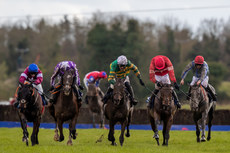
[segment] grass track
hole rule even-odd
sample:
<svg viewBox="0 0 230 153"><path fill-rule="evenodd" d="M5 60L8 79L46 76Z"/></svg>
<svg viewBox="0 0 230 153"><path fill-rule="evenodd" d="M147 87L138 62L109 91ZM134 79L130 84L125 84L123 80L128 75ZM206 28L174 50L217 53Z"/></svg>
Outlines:
<svg viewBox="0 0 230 153"><path fill-rule="evenodd" d="M196 140L195 131L171 131L170 134L171 138L170 138L168 147L157 146L156 141L152 138L153 132L149 130L131 130L131 138L125 138L124 146L122 148L119 144L119 137L120 131L116 131L115 134L116 141L119 145L115 147L110 145L110 142L107 140L108 130L94 129L83 129L77 130L78 134L77 139L73 141L73 146L68 146L66 145L68 137L68 130L64 129L65 140L62 142L57 142L53 141L54 130L46 129L40 129L39 136L39 145L32 147L30 142L29 147L28 147L21 141L22 137L22 130L19 128L0 128L0 153L65 153L108 153L148 153L146 152L157 153L209 153L213 152L224 153L224 152L229 153L230 151L230 132L212 132L212 138L210 142L201 143L197 143ZM102 143L95 143L96 141L104 133L104 137ZM162 135L160 131L160 142L162 145ZM32 128L28 128L29 130L29 134L31 134Z"/></svg>

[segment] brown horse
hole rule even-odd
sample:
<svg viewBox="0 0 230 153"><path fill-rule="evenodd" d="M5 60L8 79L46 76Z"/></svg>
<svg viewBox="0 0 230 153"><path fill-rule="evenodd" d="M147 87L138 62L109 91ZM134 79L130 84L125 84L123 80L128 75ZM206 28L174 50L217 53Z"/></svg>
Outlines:
<svg viewBox="0 0 230 153"><path fill-rule="evenodd" d="M150 109L149 107L148 111L149 117L152 129L154 131L154 135L153 138L155 138L157 142L158 146L159 144L159 139L158 128L157 124L161 121L163 121L163 143L162 145L168 146L168 141L170 136L169 134L173 121L173 117L176 111L176 107L174 103L174 100L172 94L173 90L171 85L167 84L163 84L160 88L160 89L156 97L155 98L154 107Z"/></svg>
<svg viewBox="0 0 230 153"><path fill-rule="evenodd" d="M95 116L98 115L100 116L100 128L103 128L104 126L104 116L103 105L102 98L104 95L102 92L103 91L99 91L98 87L95 86L95 83L91 82L89 82L88 86L88 90L86 94L87 97L89 110L92 112L93 124L94 129L96 127L95 124ZM99 93L100 92L101 92L102 95L101 97Z"/></svg>
<svg viewBox="0 0 230 153"><path fill-rule="evenodd" d="M32 122L33 122L33 131L31 137L32 146L39 144L38 137L39 128L41 120L42 115L44 111L44 108L42 104L42 99L40 95L36 89L32 86L32 84L27 82L27 84L21 84L18 86L20 86L18 94L19 107L18 112L19 118L21 123L21 127L23 130L23 136L22 141L25 142L26 142L27 147L29 143L28 140L29 134L27 130L27 121Z"/></svg>
<svg viewBox="0 0 230 153"><path fill-rule="evenodd" d="M133 111L133 106L132 108L130 102L124 83L124 79L117 79L115 84L112 97L109 99L108 100L106 105L105 106L105 115L106 117L109 121L109 126L110 128L108 136L108 140L111 141L112 141L112 145L116 145L115 141L114 132L114 127L117 122L120 122L121 126L121 133L119 138L120 144L122 147L124 140L124 134L126 126L127 128L126 138L130 136L129 130L129 126L130 124Z"/></svg>
<svg viewBox="0 0 230 153"><path fill-rule="evenodd" d="M79 113L79 110L80 106L78 105L77 98L74 93L72 85L74 84L74 72L71 68L70 70L65 71L62 77L62 88L57 98L57 99L56 103L50 106L49 107L50 114L52 115L55 121L56 125L54 140L60 142L64 140L63 129L63 123L66 121L70 120L69 127L69 139L67 143L67 145L72 145L72 138L75 139L76 139L76 128L75 126L77 122L77 118ZM59 129L60 134L60 138L58 134L58 129Z"/></svg>
<svg viewBox="0 0 230 153"><path fill-rule="evenodd" d="M210 140L211 138L211 131L213 115L215 108L215 102L209 102L209 98L207 93L204 88L200 85L194 85L192 86L191 87L191 95L190 104L191 110L193 113L193 118L196 126L196 130L197 142L201 142L200 141L204 142L206 141L205 134L205 129L207 118L207 117L209 118L208 123L208 135L207 140ZM202 130L201 140L200 137L200 126ZM216 90L211 86L210 86L212 90ZM201 124L201 127L198 122L199 120Z"/></svg>

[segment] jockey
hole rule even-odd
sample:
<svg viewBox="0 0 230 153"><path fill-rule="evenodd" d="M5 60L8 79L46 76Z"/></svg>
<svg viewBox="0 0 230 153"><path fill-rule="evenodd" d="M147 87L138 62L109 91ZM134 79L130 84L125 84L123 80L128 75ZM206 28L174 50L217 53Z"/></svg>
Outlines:
<svg viewBox="0 0 230 153"><path fill-rule="evenodd" d="M135 75L139 78L140 84L143 86L145 86L144 82L142 81L140 73L137 67L129 60L127 60L126 56L122 55L118 57L117 60L113 61L110 65L110 71L109 75L108 80L110 84L110 86L108 89L106 94L103 99L104 104L106 103L110 96L113 90L115 82L115 77L120 78L125 78L125 85L130 95L130 99L132 104L135 105L137 104L137 102L134 98L134 95L133 90L130 84L129 78L128 76L130 72L130 70L134 71Z"/></svg>
<svg viewBox="0 0 230 153"><path fill-rule="evenodd" d="M181 82L179 83L182 85L184 84L184 80L188 72L192 69L193 71L194 77L193 75L192 82L191 81L190 86L194 85L196 83L197 85L201 84L211 96L214 102L215 100L216 102L217 98L213 90L212 91L208 83L209 79L208 75L209 71L209 69L208 64L204 61L204 57L199 55L195 57L195 60L194 60L188 64L184 70L183 70L181 78L182 78ZM187 100L189 100L191 96L191 89L189 86L189 93L187 97Z"/></svg>
<svg viewBox="0 0 230 153"><path fill-rule="evenodd" d="M174 69L172 64L168 57L162 55L158 55L153 58L152 59L149 70L150 79L154 84L155 82L155 88L154 93L150 99L151 99L149 105L147 106L151 108L154 106L155 94L156 96L159 91L159 88L161 83L166 84L171 84L172 81L174 83L174 87L179 90L179 87L177 83L176 82L175 74L174 73ZM174 101L178 109L181 108L181 104L180 104L177 96L175 91L173 89L172 96L174 97Z"/></svg>
<svg viewBox="0 0 230 153"><path fill-rule="evenodd" d="M99 96L100 94L101 98L103 98L103 94L99 86L100 80L103 79L107 78L107 75L105 71L99 71L101 72L97 71L94 71L87 73L84 78L84 84L88 92L88 83L91 82L95 83L96 86L98 91L99 91ZM86 104L88 104L88 100L86 95L85 100Z"/></svg>
<svg viewBox="0 0 230 153"><path fill-rule="evenodd" d="M54 74L52 75L50 83L51 83L51 86L50 91L57 89L60 84L61 78L65 71L71 69L73 69L75 73L74 76L74 80L77 82L74 82L72 86L77 97L78 102L81 103L82 99L82 94L78 88L82 90L83 90L83 85L82 87L80 83L80 79L79 75L78 70L75 63L71 61L63 61L59 63L58 63L55 68L54 70ZM55 103L56 102L57 94L52 94L50 101L51 103ZM59 80L59 81L55 86L55 81L57 77Z"/></svg>
<svg viewBox="0 0 230 153"><path fill-rule="evenodd" d="M23 84L27 81L31 82L34 88L36 88L41 96L42 97L43 105L47 105L47 102L44 96L43 89L41 84L43 80L43 76L42 72L38 67L36 64L33 63L31 64L25 69L23 73L21 73L19 80L19 82ZM15 107L17 107L19 103L16 99L16 102L14 104Z"/></svg>

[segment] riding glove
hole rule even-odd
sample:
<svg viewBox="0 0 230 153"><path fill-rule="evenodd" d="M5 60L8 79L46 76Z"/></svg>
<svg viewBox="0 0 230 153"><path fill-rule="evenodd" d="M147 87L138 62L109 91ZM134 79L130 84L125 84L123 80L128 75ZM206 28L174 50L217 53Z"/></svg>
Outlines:
<svg viewBox="0 0 230 153"><path fill-rule="evenodd" d="M142 86L146 86L145 85L141 78L139 78L140 83Z"/></svg>

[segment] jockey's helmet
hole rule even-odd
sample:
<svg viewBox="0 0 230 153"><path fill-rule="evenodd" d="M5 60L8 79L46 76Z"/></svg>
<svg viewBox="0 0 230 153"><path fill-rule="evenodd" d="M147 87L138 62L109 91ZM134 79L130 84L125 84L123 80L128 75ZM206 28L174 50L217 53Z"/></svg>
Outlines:
<svg viewBox="0 0 230 153"><path fill-rule="evenodd" d="M92 75L91 77L90 75L89 82L93 82L95 79Z"/></svg>
<svg viewBox="0 0 230 153"><path fill-rule="evenodd" d="M30 64L28 69L29 73L37 73L38 71L38 66L36 64L32 63L33 64Z"/></svg>
<svg viewBox="0 0 230 153"><path fill-rule="evenodd" d="M155 67L160 70L164 68L165 68L165 62L163 58L161 57L156 57L155 62Z"/></svg>
<svg viewBox="0 0 230 153"><path fill-rule="evenodd" d="M196 64L200 64L201 66L204 62L204 57L199 55L197 56L196 56L194 61L195 63Z"/></svg>
<svg viewBox="0 0 230 153"><path fill-rule="evenodd" d="M105 71L101 71L99 74L100 78L107 78L107 75Z"/></svg>
<svg viewBox="0 0 230 153"><path fill-rule="evenodd" d="M118 65L122 65L126 66L128 62L127 58L125 57L127 56L122 55L117 58L117 63Z"/></svg>

